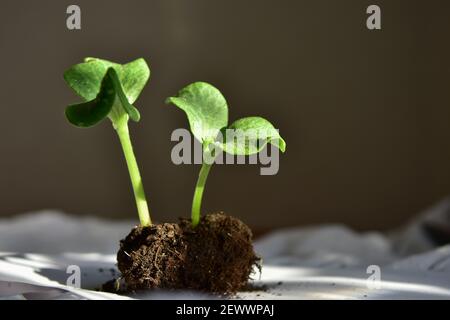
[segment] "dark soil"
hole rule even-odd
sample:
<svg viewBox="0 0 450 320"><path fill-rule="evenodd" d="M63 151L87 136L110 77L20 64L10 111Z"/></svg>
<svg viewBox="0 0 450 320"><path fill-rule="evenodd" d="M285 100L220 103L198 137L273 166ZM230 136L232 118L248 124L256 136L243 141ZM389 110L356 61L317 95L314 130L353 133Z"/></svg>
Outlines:
<svg viewBox="0 0 450 320"><path fill-rule="evenodd" d="M244 289L247 285L249 278L254 266L260 260L254 252L252 244L252 233L248 226L238 219L221 213L203 216L197 228L192 228L189 220L181 220L181 226L185 234L185 238L189 244L187 248L186 260L184 277L185 287L192 289L201 290L218 293L232 293Z"/></svg>
<svg viewBox="0 0 450 320"><path fill-rule="evenodd" d="M186 245L181 228L176 224L170 224L166 223L147 227L135 227L125 239L121 240L120 244L120 248L117 255L118 267L127 286L127 289L132 291L136 290L152 288L182 288L183 278L183 270L186 257Z"/></svg>
<svg viewBox="0 0 450 320"><path fill-rule="evenodd" d="M126 284L126 290L131 291L156 288L177 289L191 289L222 294L230 294L247 288L247 284L254 266L259 267L259 259L254 252L252 244L252 234L250 229L239 219L220 213L205 215L196 228L192 228L190 220L181 219L180 224L168 224L154 225L150 227L135 227L125 239L121 240L120 247L117 257L119 269Z"/></svg>

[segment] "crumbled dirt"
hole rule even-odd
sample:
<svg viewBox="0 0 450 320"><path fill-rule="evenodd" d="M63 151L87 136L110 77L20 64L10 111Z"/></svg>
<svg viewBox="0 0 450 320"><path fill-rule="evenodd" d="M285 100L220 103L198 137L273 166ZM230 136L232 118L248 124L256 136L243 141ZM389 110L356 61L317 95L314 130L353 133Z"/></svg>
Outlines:
<svg viewBox="0 0 450 320"><path fill-rule="evenodd" d="M117 255L118 267L126 284L128 290L133 291L142 289L157 288L183 288L183 270L186 258L186 244L183 237L183 232L177 224L164 223L147 227L135 227L125 239L121 240L120 245L120 249Z"/></svg>
<svg viewBox="0 0 450 320"><path fill-rule="evenodd" d="M189 220L181 220L181 226L184 231L186 241L188 242L184 278L186 288L217 293L233 293L246 288L250 275L253 270L253 266L259 262L259 259L254 252L252 244L252 234L250 228L239 219L220 213L205 215L196 228L192 228Z"/></svg>
<svg viewBox="0 0 450 320"><path fill-rule="evenodd" d="M259 267L260 258L254 253L252 242L252 233L248 226L238 219L221 213L204 215L196 228L192 228L190 220L181 219L179 224L162 224L149 227L135 227L125 239L121 240L120 249L117 255L118 267L126 284L126 291L133 291L156 288L175 289L191 289L220 294L231 294L247 288L247 284L254 266ZM104 289L110 289L111 283Z"/></svg>

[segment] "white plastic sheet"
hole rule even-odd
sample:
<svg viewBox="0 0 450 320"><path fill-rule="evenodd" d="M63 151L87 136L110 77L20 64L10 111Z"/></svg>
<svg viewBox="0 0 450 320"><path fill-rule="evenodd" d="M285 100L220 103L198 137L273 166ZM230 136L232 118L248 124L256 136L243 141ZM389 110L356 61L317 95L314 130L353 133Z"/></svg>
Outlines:
<svg viewBox="0 0 450 320"><path fill-rule="evenodd" d="M264 290L240 293L232 298L271 299L450 299L450 244L436 247L432 240L422 228L423 222L432 221L446 227L450 216L450 200L445 200L420 216L401 230L386 235L377 232L357 233L341 225L330 225L307 228L294 228L278 230L256 241L255 246L257 252L264 258L262 274L255 273L253 282L254 286L264 286ZM119 240L127 234L134 223L105 221L92 218L80 218L53 211L42 211L0 221L0 299L179 299L184 298L195 299L216 298L199 292L165 291L156 290L131 296L123 296L96 291L105 282L118 275L115 258ZM69 277L74 274L72 266L79 268L81 289Z"/></svg>

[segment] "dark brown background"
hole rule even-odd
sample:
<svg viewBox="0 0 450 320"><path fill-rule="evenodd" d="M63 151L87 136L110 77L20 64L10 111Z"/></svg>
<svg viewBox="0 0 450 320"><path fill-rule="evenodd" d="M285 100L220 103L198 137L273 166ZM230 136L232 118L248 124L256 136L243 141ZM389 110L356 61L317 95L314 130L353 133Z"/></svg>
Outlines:
<svg viewBox="0 0 450 320"><path fill-rule="evenodd" d="M318 223L341 222L360 229L389 228L397 225L450 192L450 37L450 1L312 1L207 1L6 1L0 1L0 134L0 215L10 215L43 208L58 208L74 214L92 214L118 218L135 217L135 209L124 161L118 142L108 121L90 130L78 130L64 120L63 107L78 100L61 78L64 69L89 55L125 62L143 56L151 63L152 79L136 104L142 115L141 123L130 125L154 219L173 221L177 216L188 215L198 166L174 166L170 160L170 133L176 128L188 126L182 111L163 105L164 99L189 82L200 80L211 82L220 88L229 101L231 120L244 116L258 114L273 121L287 141L288 151L282 156L279 174L275 176L260 176L257 166L215 166L211 172L204 202L205 211L221 209L238 216L256 228ZM82 31L68 31L65 26L66 6L73 3L80 4L82 12ZM365 28L366 6L374 3L382 7L382 31L370 31Z"/></svg>

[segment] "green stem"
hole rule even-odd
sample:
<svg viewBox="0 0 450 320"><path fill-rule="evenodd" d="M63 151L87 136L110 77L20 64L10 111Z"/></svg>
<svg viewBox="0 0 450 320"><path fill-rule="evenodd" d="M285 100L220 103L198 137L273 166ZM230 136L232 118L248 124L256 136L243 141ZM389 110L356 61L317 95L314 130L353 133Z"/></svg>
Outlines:
<svg viewBox="0 0 450 320"><path fill-rule="evenodd" d="M192 206L192 226L195 227L197 226L200 220L200 212L203 193L206 182L206 180L212 164L208 164L204 162L202 165L197 182L194 194Z"/></svg>
<svg viewBox="0 0 450 320"><path fill-rule="evenodd" d="M123 121L117 126L115 126L117 134L118 134L125 157L130 176L135 198L140 222L142 226L149 226L152 224L149 211L139 170L133 150L128 128L127 121Z"/></svg>

